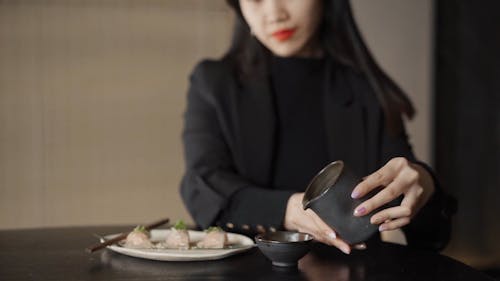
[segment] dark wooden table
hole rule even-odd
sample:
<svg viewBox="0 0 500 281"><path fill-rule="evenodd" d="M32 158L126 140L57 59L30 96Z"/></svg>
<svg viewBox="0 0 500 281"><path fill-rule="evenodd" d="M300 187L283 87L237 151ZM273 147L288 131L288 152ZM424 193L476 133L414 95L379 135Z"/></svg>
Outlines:
<svg viewBox="0 0 500 281"><path fill-rule="evenodd" d="M316 244L310 253L300 261L298 268L290 269L275 268L256 248L242 254L217 261L189 262L165 262L145 260L125 256L106 250L90 254L84 252L85 247L98 241L92 234L106 234L127 231L132 227L74 227L72 228L59 228L0 231L0 280L143 280L284 280L309 280L314 281L337 280L461 280L473 280L477 281L493 279L474 269L450 258L434 253L409 249L405 247L389 244L373 245L364 251L356 251L350 255L345 255L333 248Z"/></svg>

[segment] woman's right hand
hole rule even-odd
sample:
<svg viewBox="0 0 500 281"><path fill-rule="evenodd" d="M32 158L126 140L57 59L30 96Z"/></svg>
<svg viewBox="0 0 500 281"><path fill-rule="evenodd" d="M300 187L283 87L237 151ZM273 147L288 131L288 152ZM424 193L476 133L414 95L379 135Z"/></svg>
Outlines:
<svg viewBox="0 0 500 281"><path fill-rule="evenodd" d="M289 199L287 205L284 222L285 229L293 231L297 231L311 234L315 240L319 241L325 244L331 245L336 247L346 254L350 254L351 248L346 242L339 238L337 236L334 230L332 229L310 209L304 210L302 206L302 199L305 193L294 193Z"/></svg>

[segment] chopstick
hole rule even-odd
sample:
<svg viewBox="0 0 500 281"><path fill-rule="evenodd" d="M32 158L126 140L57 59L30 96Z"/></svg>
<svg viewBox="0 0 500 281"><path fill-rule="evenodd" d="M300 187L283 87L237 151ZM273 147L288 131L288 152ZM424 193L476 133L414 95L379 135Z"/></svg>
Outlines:
<svg viewBox="0 0 500 281"><path fill-rule="evenodd" d="M87 248L86 247L86 252L91 253L99 250L116 243L126 238L130 232L126 232L128 233L123 233L120 235L114 238L94 245ZM168 223L170 219L166 218L145 226L145 229L149 231L150 230L167 223Z"/></svg>

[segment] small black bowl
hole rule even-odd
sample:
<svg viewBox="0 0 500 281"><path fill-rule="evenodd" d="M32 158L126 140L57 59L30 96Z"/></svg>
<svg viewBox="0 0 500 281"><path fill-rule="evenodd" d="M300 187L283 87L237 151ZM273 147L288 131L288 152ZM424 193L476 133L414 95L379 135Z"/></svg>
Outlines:
<svg viewBox="0 0 500 281"><path fill-rule="evenodd" d="M299 259L303 257L310 249L310 244L313 239L312 235L305 233L285 231L276 231L257 235L255 238L257 245L264 255L271 260L273 265L276 266L285 267L296 266Z"/></svg>

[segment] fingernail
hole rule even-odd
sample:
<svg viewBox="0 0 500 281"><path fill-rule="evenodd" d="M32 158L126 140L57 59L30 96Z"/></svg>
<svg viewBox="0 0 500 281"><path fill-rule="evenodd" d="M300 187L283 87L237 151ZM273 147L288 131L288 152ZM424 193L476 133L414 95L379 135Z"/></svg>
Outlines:
<svg viewBox="0 0 500 281"><path fill-rule="evenodd" d="M363 243L355 245L355 248L358 250L365 250L367 247L365 243Z"/></svg>
<svg viewBox="0 0 500 281"><path fill-rule="evenodd" d="M366 212L366 208L364 207L359 208L355 209L354 214L356 216L361 216L365 214Z"/></svg>
<svg viewBox="0 0 500 281"><path fill-rule="evenodd" d="M341 248L342 252L344 252L346 254L350 254L350 248L347 246L342 246Z"/></svg>
<svg viewBox="0 0 500 281"><path fill-rule="evenodd" d="M380 233L381 232L387 230L387 226L383 225L380 225L379 228Z"/></svg>
<svg viewBox="0 0 500 281"><path fill-rule="evenodd" d="M353 191L351 195L351 198L355 199L359 197L359 192L357 191Z"/></svg>
<svg viewBox="0 0 500 281"><path fill-rule="evenodd" d="M337 237L335 232L330 232L328 235L331 240L335 240L336 238Z"/></svg>

